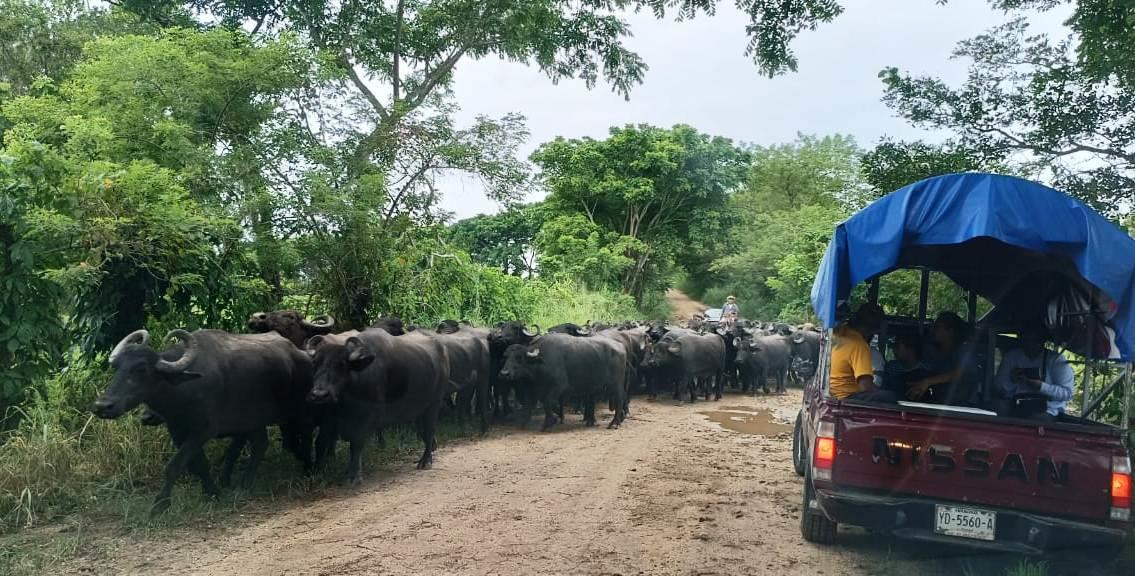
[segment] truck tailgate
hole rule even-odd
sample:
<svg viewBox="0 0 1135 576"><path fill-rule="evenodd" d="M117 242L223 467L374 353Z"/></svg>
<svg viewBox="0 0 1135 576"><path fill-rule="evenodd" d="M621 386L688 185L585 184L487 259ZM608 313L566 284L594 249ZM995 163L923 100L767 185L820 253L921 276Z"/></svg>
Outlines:
<svg viewBox="0 0 1135 576"><path fill-rule="evenodd" d="M889 408L856 408L836 411L838 448L833 470L833 481L836 485L1035 512L1055 516L1101 520L1108 519L1111 455L1123 453L1122 442L1105 428L1099 432L1082 427L1054 426L1038 423Z"/></svg>

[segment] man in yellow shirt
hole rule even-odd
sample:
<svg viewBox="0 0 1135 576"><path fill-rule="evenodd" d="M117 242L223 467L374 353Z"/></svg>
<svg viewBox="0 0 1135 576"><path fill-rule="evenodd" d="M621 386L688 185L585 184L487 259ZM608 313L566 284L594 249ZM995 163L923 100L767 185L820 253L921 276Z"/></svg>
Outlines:
<svg viewBox="0 0 1135 576"><path fill-rule="evenodd" d="M883 310L875 304L865 303L854 313L849 321L833 330L833 345L831 355L830 378L830 393L838 399L849 399L874 402L896 402L894 393L876 388L870 347L868 343L878 330L883 318Z"/></svg>

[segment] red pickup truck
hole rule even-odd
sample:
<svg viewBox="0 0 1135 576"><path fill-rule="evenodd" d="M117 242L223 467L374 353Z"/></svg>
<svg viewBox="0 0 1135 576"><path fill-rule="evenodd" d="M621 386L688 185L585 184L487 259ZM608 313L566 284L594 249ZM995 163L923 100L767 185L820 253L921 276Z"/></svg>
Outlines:
<svg viewBox="0 0 1135 576"><path fill-rule="evenodd" d="M835 541L838 524L859 526L900 537L1012 552L1039 553L1060 547L1121 546L1131 529L1131 463L1127 432L1131 395L1130 366L1135 329L1135 240L1075 200L1041 185L1014 178L984 174L960 174L924 180L884 197L839 226L825 254L811 295L816 314L827 328L816 375L806 388L794 436L794 467L806 479L800 525L805 540L825 544ZM969 293L967 314L975 333L968 343L972 395L967 400L948 404L869 402L834 398L829 389L832 334L857 284L867 284L865 300L879 301L880 278L899 268L920 268L923 277L916 315L888 315L878 335L879 348L885 350L891 333L926 334L930 273L940 271ZM1085 361L1082 373L1088 392L1080 391L1079 416L1063 405L1053 419L1000 411L994 377L1003 354L1013 343L1014 328L1027 322L1044 322L1055 347ZM1118 377L1095 396L1090 384L1100 376L1090 368L1095 360L1109 361ZM1120 421L1109 424L1092 419L1108 394L1120 395L1108 405ZM977 318L977 298L987 299L991 311Z"/></svg>

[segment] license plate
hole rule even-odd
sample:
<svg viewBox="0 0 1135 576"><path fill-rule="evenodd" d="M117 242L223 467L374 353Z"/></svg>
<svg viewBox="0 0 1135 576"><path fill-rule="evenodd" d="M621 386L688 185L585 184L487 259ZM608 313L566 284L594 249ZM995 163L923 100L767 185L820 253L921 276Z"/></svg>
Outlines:
<svg viewBox="0 0 1135 576"><path fill-rule="evenodd" d="M937 505L936 512L935 532L946 535L972 539L991 541L995 540L996 512L971 508Z"/></svg>

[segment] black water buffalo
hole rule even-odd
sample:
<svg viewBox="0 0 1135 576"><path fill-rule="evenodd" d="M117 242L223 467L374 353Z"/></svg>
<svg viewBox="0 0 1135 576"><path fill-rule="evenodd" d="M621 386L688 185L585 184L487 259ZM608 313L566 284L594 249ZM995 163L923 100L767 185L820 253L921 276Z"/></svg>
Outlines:
<svg viewBox="0 0 1135 576"><path fill-rule="evenodd" d="M536 395L543 403L545 414L542 430L546 430L556 423L556 413L562 414L562 407L566 396L575 396L583 400L585 425L595 425L595 399L603 393L614 399L615 413L608 427L619 428L625 417L623 395L625 388L626 366L626 353L623 345L608 338L584 338L563 334L546 334L526 345L512 345L507 349L501 375L505 380L522 379L533 384Z"/></svg>
<svg viewBox="0 0 1135 576"><path fill-rule="evenodd" d="M565 323L553 326L547 330L547 334L566 334L574 336L590 336L592 332L588 327L572 323Z"/></svg>
<svg viewBox="0 0 1135 576"><path fill-rule="evenodd" d="M624 386L623 405L625 414L630 415L629 407L630 397L634 387L639 378L640 366L645 356L645 352L649 343L649 339L644 329L635 329L621 330L613 328L609 328L596 333L597 336L607 338L617 342L624 347L627 360L626 366L627 370Z"/></svg>
<svg viewBox="0 0 1135 576"><path fill-rule="evenodd" d="M253 332L260 333L275 331L290 341L298 348L302 349L306 340L312 336L330 334L334 329L335 321L327 314L316 317L313 321L306 320L303 314L294 310L279 310L271 312L258 312L251 315L247 323L248 328Z"/></svg>
<svg viewBox="0 0 1135 576"><path fill-rule="evenodd" d="M407 331L401 318L397 316L383 316L371 324L370 328L374 328L381 329L394 336L399 336L404 335Z"/></svg>
<svg viewBox="0 0 1135 576"><path fill-rule="evenodd" d="M491 360L490 386L492 390L493 406L493 418L503 418L508 416L511 411L510 394L515 390L520 401L525 401L519 397L523 394L525 382L520 379L502 379L499 374L504 365L504 358L506 350L513 345L526 345L534 338L540 334L540 327L535 325L530 330L525 323L517 321L500 322L489 332L489 341Z"/></svg>
<svg viewBox="0 0 1135 576"><path fill-rule="evenodd" d="M302 397L312 386L312 365L308 356L279 334L232 334L218 330L171 331L165 339L177 338L181 344L160 353L149 346L149 332L138 330L124 338L112 351L109 361L115 372L111 383L91 408L99 418L115 419L143 403L164 420L177 451L166 467L164 483L153 504L152 513L157 514L168 508L174 484L186 467L201 479L203 492L217 494L203 450L205 443L212 438L228 436L234 438L226 456L222 479L226 484L245 441L252 442L251 456L244 479L246 485L251 483L268 444L267 426L279 423L288 445L295 446L302 409Z"/></svg>
<svg viewBox="0 0 1135 576"><path fill-rule="evenodd" d="M737 348L735 343L738 337L744 335L743 328L739 324L730 328L718 327L713 332L721 338L725 349L725 355L723 376L724 380L723 387L732 386L736 387L739 383L738 371L736 366Z"/></svg>
<svg viewBox="0 0 1135 576"><path fill-rule="evenodd" d="M766 394L769 393L767 381L770 376L776 379L776 392L784 393L791 357L791 350L788 337L777 335L767 336L755 335L747 338L738 338L735 342L738 348L736 361L743 383L743 390L755 392L759 385Z"/></svg>
<svg viewBox="0 0 1135 576"><path fill-rule="evenodd" d="M436 446L436 428L438 415L444 396L449 389L449 362L446 350L435 334L423 330L395 337L382 329L369 329L339 342L333 339L324 339L313 343L314 383L307 401L317 404L337 404L340 437L350 444L350 459L347 471L348 481L355 484L361 482L361 457L366 441L374 430L392 424L414 423L425 447L417 465L420 470L432 467L432 453Z"/></svg>
<svg viewBox="0 0 1135 576"><path fill-rule="evenodd" d="M690 331L672 330L650 348L644 361L648 367L665 369L669 368L677 378L675 389L675 397L680 397L680 390L684 388L689 391L691 403L696 399L696 387L699 381L704 388L705 398L709 399L710 391L708 386L711 380L714 384L715 399L721 399L725 349L721 338L715 334L700 334Z"/></svg>
<svg viewBox="0 0 1135 576"><path fill-rule="evenodd" d="M456 405L459 415L463 416L472 399L476 400L476 410L479 416L481 434L486 434L488 427L491 366L492 362L488 341L489 333L487 329L477 328L450 321L445 321L439 325L437 338L445 347L449 361L450 393L456 396Z"/></svg>
<svg viewBox="0 0 1135 576"><path fill-rule="evenodd" d="M804 384L813 376L817 367L821 345L821 333L805 328L797 330L789 337L792 355L790 363L792 369L790 374L797 384Z"/></svg>
<svg viewBox="0 0 1135 576"><path fill-rule="evenodd" d="M291 341L297 348L306 350L305 343L312 337L330 335L336 322L331 316L326 314L317 317L312 321L307 321L302 313L292 310L280 310L271 312L258 312L251 315L247 324L250 330L261 333L276 332ZM299 434L299 442L295 447L297 455L309 470L312 461L311 454L311 439L317 428L319 433L315 441L315 466L320 469L329 455L333 452L337 435L335 411L327 407L308 405L304 411L304 419Z"/></svg>

